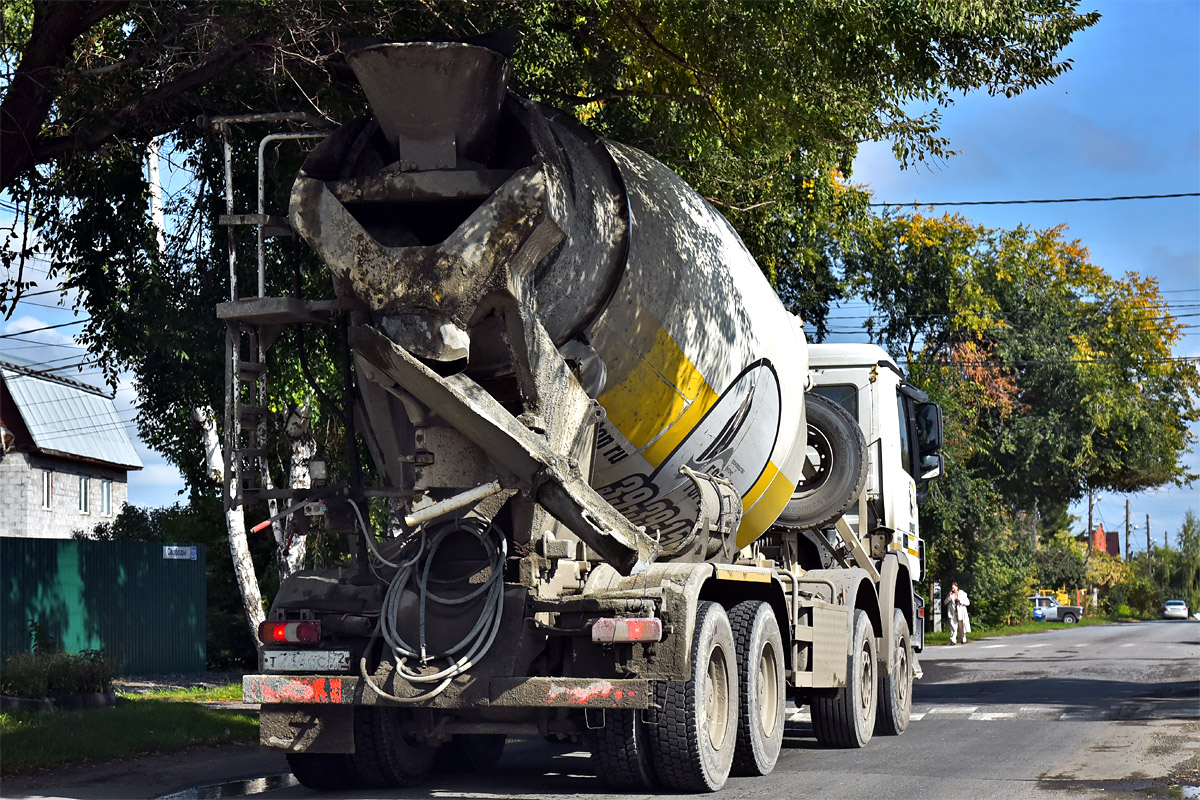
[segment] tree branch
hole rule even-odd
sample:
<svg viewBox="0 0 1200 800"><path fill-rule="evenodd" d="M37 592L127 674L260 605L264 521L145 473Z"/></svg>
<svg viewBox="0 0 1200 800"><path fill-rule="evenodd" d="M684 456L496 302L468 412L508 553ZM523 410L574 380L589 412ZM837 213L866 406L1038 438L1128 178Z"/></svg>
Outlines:
<svg viewBox="0 0 1200 800"><path fill-rule="evenodd" d="M187 73L142 95L118 110L98 115L105 121L92 129L73 136L43 137L34 142L29 163L40 163L69 152L93 150L118 135L136 130L145 135L157 135L174 129L178 125L175 118L158 124L148 123L145 118L151 111L207 83L236 64L264 48L267 37L262 32L213 54L205 61Z"/></svg>
<svg viewBox="0 0 1200 800"><path fill-rule="evenodd" d="M34 16L30 38L24 49L20 63L0 106L0 190L9 188L17 175L35 163L34 150L38 134L45 122L54 101L57 70L71 58L75 40L99 21L125 8L129 0L50 2L39 0L33 3Z"/></svg>

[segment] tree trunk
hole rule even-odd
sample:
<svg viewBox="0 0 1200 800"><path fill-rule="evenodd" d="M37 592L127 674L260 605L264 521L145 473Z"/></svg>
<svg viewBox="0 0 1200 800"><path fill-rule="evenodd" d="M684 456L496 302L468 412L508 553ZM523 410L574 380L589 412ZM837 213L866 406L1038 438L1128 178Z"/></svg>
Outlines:
<svg viewBox="0 0 1200 800"><path fill-rule="evenodd" d="M258 631L259 626L265 619L262 598L248 544L243 510L240 505L225 512L226 524L235 574L253 641L257 649L261 649ZM214 414L210 407L198 407L193 410L193 417L200 425L203 432L206 467L211 478L219 483L236 479L232 476L224 476L220 444Z"/></svg>
<svg viewBox="0 0 1200 800"><path fill-rule="evenodd" d="M289 538L281 555L281 579L290 575L303 568L307 550L307 520L300 520L295 514L289 517L287 526ZM290 486L294 489L306 489L311 487L311 477L308 464L316 452L315 441L310 435L291 439L291 461L289 473Z"/></svg>

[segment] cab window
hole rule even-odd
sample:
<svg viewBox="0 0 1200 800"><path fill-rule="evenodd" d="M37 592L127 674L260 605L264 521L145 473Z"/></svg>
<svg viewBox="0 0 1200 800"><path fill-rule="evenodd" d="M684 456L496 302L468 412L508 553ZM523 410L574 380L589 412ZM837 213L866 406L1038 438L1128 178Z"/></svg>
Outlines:
<svg viewBox="0 0 1200 800"><path fill-rule="evenodd" d="M904 396L897 396L897 406L899 422L899 436L901 467L912 476L912 455L911 446L910 423Z"/></svg>
<svg viewBox="0 0 1200 800"><path fill-rule="evenodd" d="M810 391L836 403L849 413L856 423L859 419L858 408L858 392L855 386L847 384L817 385Z"/></svg>

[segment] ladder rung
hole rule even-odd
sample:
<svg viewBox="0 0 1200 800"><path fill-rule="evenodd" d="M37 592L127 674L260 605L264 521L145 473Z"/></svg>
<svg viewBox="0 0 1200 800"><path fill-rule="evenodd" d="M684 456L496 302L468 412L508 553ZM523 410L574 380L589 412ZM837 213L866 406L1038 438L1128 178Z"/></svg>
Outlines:
<svg viewBox="0 0 1200 800"><path fill-rule="evenodd" d="M261 374L266 372L266 364L254 361L245 361L239 360L237 363L237 368L239 372L248 373L256 373Z"/></svg>
<svg viewBox="0 0 1200 800"><path fill-rule="evenodd" d="M264 406L239 406L238 411L238 416L243 418L248 417L260 417L265 416L269 413L270 409Z"/></svg>
<svg viewBox="0 0 1200 800"><path fill-rule="evenodd" d="M240 456L246 458L252 458L263 457L267 455L268 451L262 448L246 448L234 451Z"/></svg>

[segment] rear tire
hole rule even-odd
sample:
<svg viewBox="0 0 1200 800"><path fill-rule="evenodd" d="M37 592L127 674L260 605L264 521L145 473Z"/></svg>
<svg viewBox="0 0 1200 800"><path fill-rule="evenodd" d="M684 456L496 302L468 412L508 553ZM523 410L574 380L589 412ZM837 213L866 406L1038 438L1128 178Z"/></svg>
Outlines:
<svg viewBox="0 0 1200 800"><path fill-rule="evenodd" d="M886 735L898 735L904 732L909 724L911 713L913 678L913 655L910 630L906 619L900 610L895 610L893 617L893 634L891 667L890 674L881 674L879 681L879 706L875 732Z"/></svg>
<svg viewBox="0 0 1200 800"><path fill-rule="evenodd" d="M832 524L854 505L866 484L867 474L866 440L858 424L841 406L826 398L810 392L805 397L809 452L818 461L814 472L811 461L806 461L804 477L797 484L791 499L779 517L779 522L790 527L806 529L818 529Z"/></svg>
<svg viewBox="0 0 1200 800"><path fill-rule="evenodd" d="M292 773L303 786L318 791L336 791L357 788L357 782L351 768L349 755L341 753L304 753L287 753L286 758Z"/></svg>
<svg viewBox="0 0 1200 800"><path fill-rule="evenodd" d="M848 659L847 686L828 696L813 697L811 709L814 732L818 741L827 746L843 748L860 748L870 741L875 723L878 685L875 640L869 618L863 609L854 610L853 649Z"/></svg>
<svg viewBox="0 0 1200 800"><path fill-rule="evenodd" d="M597 774L603 784L611 790L643 792L653 789L655 785L655 774L650 759L649 733L639 710L606 710L605 726L596 731L592 754Z"/></svg>
<svg viewBox="0 0 1200 800"><path fill-rule="evenodd" d="M769 774L774 768L782 747L786 704L784 659L782 639L776 617L769 604L758 601L746 601L735 606L729 614L737 651L739 683L739 705L737 739L732 773L741 776L759 776Z"/></svg>
<svg viewBox="0 0 1200 800"><path fill-rule="evenodd" d="M400 729L402 709L373 706L364 706L356 709L354 721L355 753L349 757L352 769L361 786L374 789L407 787L421 783L431 770L436 750L432 745L418 741Z"/></svg>
<svg viewBox="0 0 1200 800"><path fill-rule="evenodd" d="M738 683L736 650L728 617L722 606L712 602L701 602L698 606L691 656L692 674L687 681L661 681L656 684L655 695L659 708L658 725L649 725L652 760L660 783L668 790L680 792L712 792L723 788L731 771L736 745Z"/></svg>

